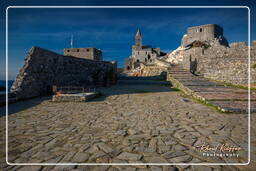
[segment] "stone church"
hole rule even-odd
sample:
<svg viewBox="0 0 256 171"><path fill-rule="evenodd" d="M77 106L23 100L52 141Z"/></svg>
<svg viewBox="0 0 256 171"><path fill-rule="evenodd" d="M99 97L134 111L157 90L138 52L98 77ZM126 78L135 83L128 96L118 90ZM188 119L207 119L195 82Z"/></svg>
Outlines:
<svg viewBox="0 0 256 171"><path fill-rule="evenodd" d="M135 36L135 45L132 46L132 56L129 56L125 61L125 70L128 71L138 68L142 64L147 66L148 65L154 65L156 62L159 57L166 55L166 53L160 51L160 48L153 48L152 46L148 45L143 45L142 42L142 35L139 29L138 30Z"/></svg>

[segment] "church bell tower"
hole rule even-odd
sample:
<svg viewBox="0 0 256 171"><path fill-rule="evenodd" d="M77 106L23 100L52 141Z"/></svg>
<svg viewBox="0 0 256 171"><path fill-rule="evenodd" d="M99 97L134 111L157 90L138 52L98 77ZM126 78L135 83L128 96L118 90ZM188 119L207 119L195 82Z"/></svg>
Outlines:
<svg viewBox="0 0 256 171"><path fill-rule="evenodd" d="M135 43L137 44L135 44L137 49L142 49L142 36L140 31L138 28L138 30L135 37Z"/></svg>

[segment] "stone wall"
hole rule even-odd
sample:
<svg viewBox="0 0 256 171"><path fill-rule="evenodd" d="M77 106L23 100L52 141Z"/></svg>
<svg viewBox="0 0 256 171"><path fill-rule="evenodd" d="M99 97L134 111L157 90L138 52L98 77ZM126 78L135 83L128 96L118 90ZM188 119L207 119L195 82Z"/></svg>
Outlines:
<svg viewBox="0 0 256 171"><path fill-rule="evenodd" d="M210 41L215 39L219 39L220 43L224 45L226 45L228 44L226 40L223 36L223 28L218 25L214 24L207 24L205 25L197 26L193 27L189 27L187 30L187 33L183 36L181 44L181 46L185 47L195 41Z"/></svg>
<svg viewBox="0 0 256 171"><path fill-rule="evenodd" d="M17 76L15 81L11 88L11 92L15 93L18 99L24 99L38 96L42 95L46 95L51 93L53 85L60 86L82 86L86 87L105 86L113 84L116 82L116 62L98 61L68 56L61 55L38 47L32 47L25 59L25 63Z"/></svg>
<svg viewBox="0 0 256 171"><path fill-rule="evenodd" d="M185 69L191 70L195 70L197 74L202 74L204 77L234 84L246 85L248 82L248 48L245 42L242 42L230 44L230 47L223 46L216 42L212 46L207 48L199 47L193 47L182 52L183 59L182 64ZM251 83L256 83L256 70L252 67L255 62L256 64L256 44L254 40L251 50Z"/></svg>

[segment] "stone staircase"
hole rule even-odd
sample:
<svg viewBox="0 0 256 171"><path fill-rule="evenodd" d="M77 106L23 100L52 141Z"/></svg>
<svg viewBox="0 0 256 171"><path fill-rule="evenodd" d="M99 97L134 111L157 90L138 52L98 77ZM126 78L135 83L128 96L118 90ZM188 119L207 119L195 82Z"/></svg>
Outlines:
<svg viewBox="0 0 256 171"><path fill-rule="evenodd" d="M248 113L248 90L234 87L225 85L221 83L206 79L201 76L194 75L188 71L181 68L181 66L174 66L168 70L167 76L167 80L171 82L174 87L180 89L186 94L209 105L216 107L219 110L223 112L242 113ZM250 97L251 98L250 103L250 112L256 112L256 91L251 90Z"/></svg>

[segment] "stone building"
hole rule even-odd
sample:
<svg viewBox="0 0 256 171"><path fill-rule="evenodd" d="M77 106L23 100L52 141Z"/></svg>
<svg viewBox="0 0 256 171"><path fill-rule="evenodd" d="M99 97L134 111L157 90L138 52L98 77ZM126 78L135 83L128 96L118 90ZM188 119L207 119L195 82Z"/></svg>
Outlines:
<svg viewBox="0 0 256 171"><path fill-rule="evenodd" d="M102 51L98 49L91 47L87 47L89 48L65 48L64 51L64 55L67 56L73 56L75 57L88 59L95 60L102 60Z"/></svg>
<svg viewBox="0 0 256 171"><path fill-rule="evenodd" d="M142 35L139 29L138 30L135 36L135 45L132 46L132 55L128 57L125 61L125 70L128 71L138 68L141 65L139 64L148 65L154 65L159 57L166 55L166 53L160 51L160 48L153 48L152 46L148 45L143 45L142 42Z"/></svg>
<svg viewBox="0 0 256 171"><path fill-rule="evenodd" d="M211 79L230 83L235 84L243 85L247 85L248 81L248 69L250 66L251 83L256 84L256 68L252 66L256 63L255 46L255 41L252 42L252 46L248 47L245 42L237 42L229 44L225 38L223 34L223 28L215 24L208 24L199 26L191 27L187 29L187 34L184 35L182 39L181 45L178 49L178 53L170 55L168 59L170 61L176 57L180 59L178 63L185 69L195 73ZM250 55L251 62L251 67L248 63L248 49L251 48Z"/></svg>
<svg viewBox="0 0 256 171"><path fill-rule="evenodd" d="M117 63L114 61L103 61L87 59L83 57L77 57L58 54L48 50L37 47L32 47L25 59L25 63L18 74L11 88L11 93L15 94L17 99L25 99L38 96L44 95L48 95L52 93L53 86L62 87L60 86L94 87L111 85L116 83ZM88 48L80 48L85 50ZM71 49L75 51L75 48ZM89 49L92 50L93 48Z"/></svg>
<svg viewBox="0 0 256 171"><path fill-rule="evenodd" d="M228 46L228 42L227 41L223 35L223 29L221 26L214 24L207 24L205 25L190 27L187 29L187 33L183 36L181 44L182 47L185 47L189 45L195 41L208 42L209 44L212 40L216 39L218 40L220 44L227 46Z"/></svg>

